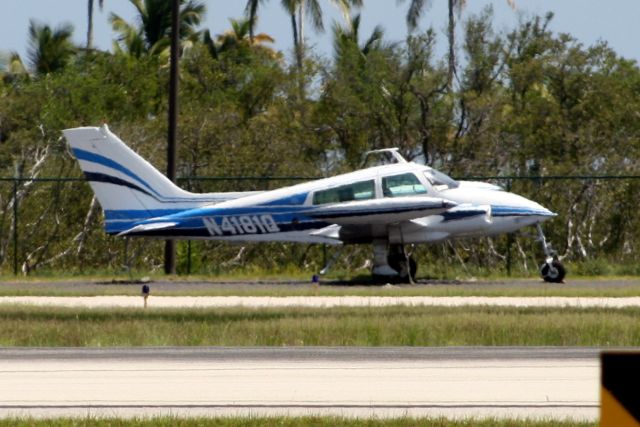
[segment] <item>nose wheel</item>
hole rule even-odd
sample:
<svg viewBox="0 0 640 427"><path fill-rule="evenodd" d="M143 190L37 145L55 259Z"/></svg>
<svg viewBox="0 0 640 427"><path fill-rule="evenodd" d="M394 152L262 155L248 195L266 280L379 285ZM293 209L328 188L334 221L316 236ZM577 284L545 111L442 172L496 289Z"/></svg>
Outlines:
<svg viewBox="0 0 640 427"><path fill-rule="evenodd" d="M546 259L540 268L540 272L541 276L545 282L554 283L562 283L566 275L566 270L558 258L556 251L552 249L551 245L547 242L540 224L536 224L537 232L538 230L539 240L542 244Z"/></svg>
<svg viewBox="0 0 640 427"><path fill-rule="evenodd" d="M544 281L552 283L562 283L566 273L564 266L560 262L556 260L552 260L550 263L546 262L541 265L540 270L541 275Z"/></svg>

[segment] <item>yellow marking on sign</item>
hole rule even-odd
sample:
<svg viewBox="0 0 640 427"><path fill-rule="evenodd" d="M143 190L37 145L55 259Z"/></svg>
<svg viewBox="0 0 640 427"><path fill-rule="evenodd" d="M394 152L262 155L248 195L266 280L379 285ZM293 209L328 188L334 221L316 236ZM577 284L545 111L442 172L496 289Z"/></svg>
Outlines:
<svg viewBox="0 0 640 427"><path fill-rule="evenodd" d="M601 387L601 392L600 427L640 427L640 424L620 403L606 388Z"/></svg>

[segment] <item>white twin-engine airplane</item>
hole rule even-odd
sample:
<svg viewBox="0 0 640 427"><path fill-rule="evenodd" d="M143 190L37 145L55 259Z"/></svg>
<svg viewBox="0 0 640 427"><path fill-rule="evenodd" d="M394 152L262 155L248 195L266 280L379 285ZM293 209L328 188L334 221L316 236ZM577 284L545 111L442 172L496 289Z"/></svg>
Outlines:
<svg viewBox="0 0 640 427"><path fill-rule="evenodd" d="M541 268L542 277L548 282L562 282L566 272L544 237L540 223L556 215L537 203L488 183L457 181L430 167L406 161L395 149L376 150L396 163L372 167L345 174L264 192L191 193L179 188L150 164L128 147L105 126L99 127L84 127L65 130L64 134L104 212L106 233L122 236L147 236L184 239L211 239L229 241L264 242L269 241L338 244L372 244L374 251L372 275L388 280L412 280L416 272L416 262L403 250L406 244L439 242L451 239L487 236L513 232L525 226L536 225L546 258Z"/></svg>

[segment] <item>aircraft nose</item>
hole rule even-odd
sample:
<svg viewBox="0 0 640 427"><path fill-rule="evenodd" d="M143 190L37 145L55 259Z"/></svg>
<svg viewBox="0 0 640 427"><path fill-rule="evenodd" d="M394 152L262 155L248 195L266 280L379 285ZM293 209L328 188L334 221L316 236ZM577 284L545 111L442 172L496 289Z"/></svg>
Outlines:
<svg viewBox="0 0 640 427"><path fill-rule="evenodd" d="M492 207L492 215L502 217L519 217L523 219L526 217L535 218L540 221L542 221L557 215L553 212L536 202L514 193L506 192L493 194Z"/></svg>
<svg viewBox="0 0 640 427"><path fill-rule="evenodd" d="M526 198L522 196L516 194L510 193L511 197L512 195L513 206L519 210L521 215L530 216L549 217L553 217L558 215L540 204L532 200Z"/></svg>

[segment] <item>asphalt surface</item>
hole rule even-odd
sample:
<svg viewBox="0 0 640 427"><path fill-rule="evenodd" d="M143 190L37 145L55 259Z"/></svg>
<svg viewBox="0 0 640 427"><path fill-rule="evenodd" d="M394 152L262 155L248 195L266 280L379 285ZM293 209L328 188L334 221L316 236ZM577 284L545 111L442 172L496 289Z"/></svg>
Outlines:
<svg viewBox="0 0 640 427"><path fill-rule="evenodd" d="M567 359L598 360L601 349L593 347L483 347L454 346L450 347L252 347L141 347L117 348L30 348L0 347L0 362L13 361L94 360L193 361L200 361L204 360L221 362L236 361L357 361L443 361L506 360L526 359L530 360Z"/></svg>
<svg viewBox="0 0 640 427"><path fill-rule="evenodd" d="M0 416L139 416L162 415L194 416L233 415L324 415L391 417L407 416L567 418L597 420L599 395L599 348L497 347L379 348L199 348L152 348L66 349L0 348Z"/></svg>
<svg viewBox="0 0 640 427"><path fill-rule="evenodd" d="M284 294L288 291L299 291L301 287L311 286L311 280L261 280L239 281L209 280L153 280L143 279L114 279L108 280L84 279L76 279L65 281L47 281L46 279L34 281L4 281L0 283L0 292L5 291L6 295L15 290L26 291L35 293L52 291L61 292L82 292L99 294L106 293L112 294L133 292L138 293L143 283L148 283L152 289L152 294L209 291L223 291L232 290L240 293L244 292L277 290ZM482 280L433 280L421 279L414 285L393 285L398 288L435 288L445 286L467 289L499 290L504 289L524 289L548 287L559 287L569 289L582 289L586 288L603 289L630 288L640 287L640 279L568 279L564 284L546 284L540 279ZM356 279L347 281L321 279L320 288L340 290L378 288L386 285L365 280Z"/></svg>

